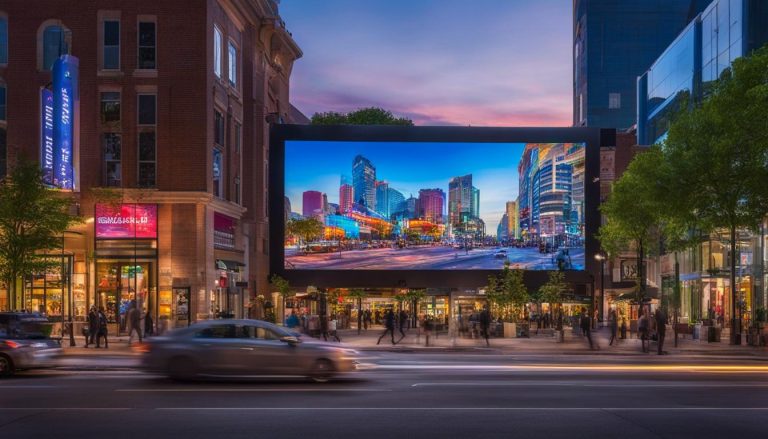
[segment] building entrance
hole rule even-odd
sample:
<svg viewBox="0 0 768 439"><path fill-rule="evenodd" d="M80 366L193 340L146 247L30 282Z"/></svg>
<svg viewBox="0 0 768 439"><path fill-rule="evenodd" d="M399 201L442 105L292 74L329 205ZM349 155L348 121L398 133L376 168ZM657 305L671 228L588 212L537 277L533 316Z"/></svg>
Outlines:
<svg viewBox="0 0 768 439"><path fill-rule="evenodd" d="M104 308L111 334L126 334L128 329L126 318L130 303L135 300L142 317L142 323L147 311L155 320L157 299L156 276L156 260L119 261L97 261L97 293L96 302L98 307Z"/></svg>

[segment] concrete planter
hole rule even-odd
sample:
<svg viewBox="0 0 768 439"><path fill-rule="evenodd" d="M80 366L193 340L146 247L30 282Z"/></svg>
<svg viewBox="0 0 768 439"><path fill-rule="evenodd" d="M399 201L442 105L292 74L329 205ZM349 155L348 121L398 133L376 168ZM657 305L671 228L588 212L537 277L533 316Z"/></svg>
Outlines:
<svg viewBox="0 0 768 439"><path fill-rule="evenodd" d="M516 323L504 322L503 324L503 328L504 338L515 338L516 336Z"/></svg>

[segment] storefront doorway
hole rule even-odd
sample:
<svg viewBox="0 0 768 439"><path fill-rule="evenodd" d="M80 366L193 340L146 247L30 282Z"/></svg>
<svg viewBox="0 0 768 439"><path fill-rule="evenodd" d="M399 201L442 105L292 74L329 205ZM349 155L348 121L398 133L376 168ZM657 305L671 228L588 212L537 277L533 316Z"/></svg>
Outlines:
<svg viewBox="0 0 768 439"><path fill-rule="evenodd" d="M138 260L133 261L121 260L97 260L97 272L96 305L104 309L110 329L110 333L119 335L127 333L127 323L126 318L130 303L135 300L138 308L141 312L142 320L148 311L155 321L157 312L156 307L157 290L156 275L156 260Z"/></svg>

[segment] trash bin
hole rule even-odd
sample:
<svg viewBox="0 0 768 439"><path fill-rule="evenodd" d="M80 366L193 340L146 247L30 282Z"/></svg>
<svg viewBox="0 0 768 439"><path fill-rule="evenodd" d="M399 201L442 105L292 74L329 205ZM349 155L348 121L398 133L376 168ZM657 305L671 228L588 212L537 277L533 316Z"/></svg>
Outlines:
<svg viewBox="0 0 768 439"><path fill-rule="evenodd" d="M695 340L700 340L701 336L701 329L702 325L700 324L695 324L693 328L693 333L692 338Z"/></svg>

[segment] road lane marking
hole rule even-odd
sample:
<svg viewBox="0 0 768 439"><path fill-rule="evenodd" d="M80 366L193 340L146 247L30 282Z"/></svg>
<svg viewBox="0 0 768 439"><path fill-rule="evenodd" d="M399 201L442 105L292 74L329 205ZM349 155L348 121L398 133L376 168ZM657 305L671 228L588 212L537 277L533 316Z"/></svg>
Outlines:
<svg viewBox="0 0 768 439"><path fill-rule="evenodd" d="M134 410L134 408L126 407L38 407L30 408L8 407L3 407L1 411L125 411Z"/></svg>
<svg viewBox="0 0 768 439"><path fill-rule="evenodd" d="M645 407L157 407L155 411L336 411L341 410L374 411L386 410L391 411L610 411L712 411L768 411L768 407Z"/></svg>
<svg viewBox="0 0 768 439"><path fill-rule="evenodd" d="M189 388L167 389L148 389L144 388L134 389L115 389L114 392L151 393L163 393L186 392L391 392L392 389L345 388L326 388L318 387L316 388Z"/></svg>
<svg viewBox="0 0 768 439"><path fill-rule="evenodd" d="M62 386L50 385L0 385L0 389L43 389L58 388Z"/></svg>
<svg viewBox="0 0 768 439"><path fill-rule="evenodd" d="M457 387L466 386L470 387L491 386L515 386L526 387L530 386L575 387L602 387L613 388L618 387L625 388L735 388L745 388L768 387L768 384L758 384L752 383L748 384L714 383L617 383L596 383L592 384L587 382L558 382L536 381L504 382L484 382L429 382L412 384L411 387Z"/></svg>
<svg viewBox="0 0 768 439"><path fill-rule="evenodd" d="M717 373L768 373L768 365L648 365L580 365L576 366L556 365L491 365L461 364L443 365L437 364L431 365L413 364L411 365L379 365L376 370L465 370L488 371L558 371L601 372L674 372Z"/></svg>

